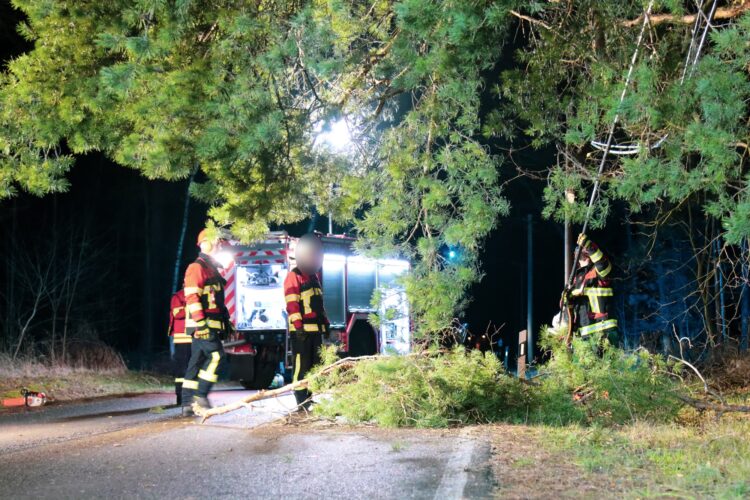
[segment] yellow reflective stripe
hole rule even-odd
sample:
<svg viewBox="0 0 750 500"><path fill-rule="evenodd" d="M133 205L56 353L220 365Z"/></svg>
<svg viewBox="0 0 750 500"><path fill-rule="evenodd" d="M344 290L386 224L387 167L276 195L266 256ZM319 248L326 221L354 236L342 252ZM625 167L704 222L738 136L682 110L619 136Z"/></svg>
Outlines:
<svg viewBox="0 0 750 500"><path fill-rule="evenodd" d="M317 324L304 324L303 327L305 332L319 332L320 330L319 325Z"/></svg>
<svg viewBox="0 0 750 500"><path fill-rule="evenodd" d="M207 323L210 328L218 329L222 329L224 326L222 321L218 320L214 320L208 319Z"/></svg>
<svg viewBox="0 0 750 500"><path fill-rule="evenodd" d="M200 319L202 320L197 321L189 317L186 320L186 327L199 328L205 327L206 324L205 319Z"/></svg>
<svg viewBox="0 0 750 500"><path fill-rule="evenodd" d="M594 263L598 262L599 261L603 258L603 252L599 249L597 249L594 253L590 255L590 260Z"/></svg>
<svg viewBox="0 0 750 500"><path fill-rule="evenodd" d="M298 380L299 373L301 368L301 361L300 354L298 353L295 358L295 370L293 376L293 382L297 382Z"/></svg>
<svg viewBox="0 0 750 500"><path fill-rule="evenodd" d="M198 376L201 379L205 380L209 382L215 383L218 381L218 377L216 374L212 375L207 372L208 371L200 370Z"/></svg>
<svg viewBox="0 0 750 500"><path fill-rule="evenodd" d="M172 312L175 317L179 313L184 310L184 307L180 306L182 307L173 308Z"/></svg>
<svg viewBox="0 0 750 500"><path fill-rule="evenodd" d="M218 376L216 373L220 359L220 354L217 352L211 352L211 361L205 370L200 370L198 376L200 378L209 382L214 382L214 383L218 381Z"/></svg>
<svg viewBox="0 0 750 500"><path fill-rule="evenodd" d="M617 328L618 324L616 319L611 319L583 327L581 327L579 331L582 336L587 336L592 334L601 332L613 328Z"/></svg>
<svg viewBox="0 0 750 500"><path fill-rule="evenodd" d="M200 287L185 287L184 290L184 294L187 295L200 294L202 290Z"/></svg>
<svg viewBox="0 0 750 500"><path fill-rule="evenodd" d="M300 296L302 300L309 300L314 294L315 296L315 289L311 289L301 292Z"/></svg>
<svg viewBox="0 0 750 500"><path fill-rule="evenodd" d="M184 378L175 378L175 383L182 384L184 382Z"/></svg>
<svg viewBox="0 0 750 500"><path fill-rule="evenodd" d="M290 315L289 316L289 321L292 322L299 320L302 320L302 316L301 313L294 313Z"/></svg>
<svg viewBox="0 0 750 500"><path fill-rule="evenodd" d="M183 389L189 389L196 390L200 387L198 381L192 380L184 380L183 383Z"/></svg>
<svg viewBox="0 0 750 500"><path fill-rule="evenodd" d="M184 334L179 334L177 333L173 335L173 342L176 344L192 343L192 338L190 335Z"/></svg>
<svg viewBox="0 0 750 500"><path fill-rule="evenodd" d="M606 268L604 270L600 271L597 270L599 276L603 278L609 275L612 270L612 266L611 261Z"/></svg>
<svg viewBox="0 0 750 500"><path fill-rule="evenodd" d="M286 295L285 298L286 302L295 302L300 300L300 295L298 294L288 294L290 295Z"/></svg>
<svg viewBox="0 0 750 500"><path fill-rule="evenodd" d="M584 288L584 294L588 296L605 297L613 296L613 288L597 288L592 287L592 288Z"/></svg>

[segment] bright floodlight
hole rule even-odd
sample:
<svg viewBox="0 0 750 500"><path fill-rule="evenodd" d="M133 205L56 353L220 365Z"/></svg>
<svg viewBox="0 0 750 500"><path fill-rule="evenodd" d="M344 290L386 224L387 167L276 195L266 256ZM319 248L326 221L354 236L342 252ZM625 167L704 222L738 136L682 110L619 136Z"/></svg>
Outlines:
<svg viewBox="0 0 750 500"><path fill-rule="evenodd" d="M331 150L339 152L346 150L351 143L351 136L347 122L343 119L340 119L329 124L329 130L325 130L318 134L319 140L327 145Z"/></svg>
<svg viewBox="0 0 750 500"><path fill-rule="evenodd" d="M449 253L449 258L453 259L454 258L456 257L456 252L453 250L452 249Z"/></svg>
<svg viewBox="0 0 750 500"><path fill-rule="evenodd" d="M234 257L232 253L228 251L221 251L214 256L215 260L225 269L229 268L234 261Z"/></svg>

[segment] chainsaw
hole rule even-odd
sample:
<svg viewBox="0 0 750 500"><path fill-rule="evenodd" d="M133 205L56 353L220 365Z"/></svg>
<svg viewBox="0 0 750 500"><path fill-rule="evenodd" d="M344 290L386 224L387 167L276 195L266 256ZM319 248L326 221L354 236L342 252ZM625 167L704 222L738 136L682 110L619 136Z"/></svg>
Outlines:
<svg viewBox="0 0 750 500"><path fill-rule="evenodd" d="M30 391L25 388L21 390L21 397L2 399L2 406L7 407L18 407L22 406L29 407L39 407L44 405L48 400L46 394L42 392Z"/></svg>

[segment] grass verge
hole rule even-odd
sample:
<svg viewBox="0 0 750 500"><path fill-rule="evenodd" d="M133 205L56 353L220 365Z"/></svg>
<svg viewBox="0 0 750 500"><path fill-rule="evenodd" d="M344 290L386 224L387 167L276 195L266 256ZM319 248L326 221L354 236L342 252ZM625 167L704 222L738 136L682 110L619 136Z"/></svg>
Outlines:
<svg viewBox="0 0 750 500"><path fill-rule="evenodd" d="M626 492L628 497L637 498L653 497L698 498L749 498L750 488L750 419L737 416L716 421L704 422L700 425L637 423L618 428L592 427L544 428L544 443L547 450L566 454L587 473L602 474L614 481L628 481L630 485Z"/></svg>
<svg viewBox="0 0 750 500"><path fill-rule="evenodd" d="M0 355L0 399L19 397L24 388L33 391L44 392L51 400L62 401L129 393L138 393L164 390L170 387L171 379L165 376L127 370L119 356L109 356L104 362L100 356L95 363L85 362L49 365L32 359L14 360L8 356Z"/></svg>
<svg viewBox="0 0 750 500"><path fill-rule="evenodd" d="M69 371L65 374L44 373L31 377L0 379L0 399L20 396L23 388L33 391L43 392L51 399L55 401L65 401L120 394L150 392L168 390L170 378L159 375L128 371L120 373L98 373L91 371Z"/></svg>

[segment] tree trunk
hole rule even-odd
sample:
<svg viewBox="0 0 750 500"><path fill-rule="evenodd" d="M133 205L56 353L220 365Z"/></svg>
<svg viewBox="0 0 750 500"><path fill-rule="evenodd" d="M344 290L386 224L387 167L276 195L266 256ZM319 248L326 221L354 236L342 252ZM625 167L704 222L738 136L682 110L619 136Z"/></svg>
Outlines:
<svg viewBox="0 0 750 500"><path fill-rule="evenodd" d="M144 266L143 267L143 289L141 309L142 325L140 339L141 349L141 368L145 369L151 353L153 334L152 308L153 298L152 282L153 280L151 244L151 233L152 219L151 215L152 207L150 196L150 184L144 184L143 192L144 210L144 216L143 233L145 237L143 245Z"/></svg>
<svg viewBox="0 0 750 500"><path fill-rule="evenodd" d="M188 180L183 209L182 221L179 239L177 246L176 256L172 284L172 293L176 293L181 286L180 278L181 264L184 247L184 243L189 219L190 193L190 188L198 169L198 165L197 162Z"/></svg>

